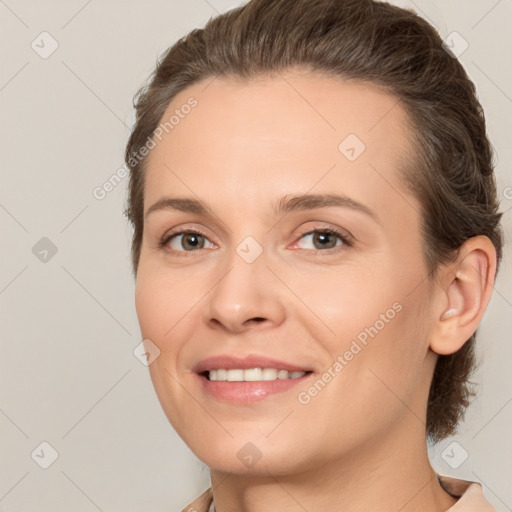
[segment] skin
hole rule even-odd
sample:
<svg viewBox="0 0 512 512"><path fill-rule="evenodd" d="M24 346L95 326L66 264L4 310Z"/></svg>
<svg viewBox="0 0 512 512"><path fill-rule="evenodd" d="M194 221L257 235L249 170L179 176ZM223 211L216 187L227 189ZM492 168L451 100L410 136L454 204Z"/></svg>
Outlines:
<svg viewBox="0 0 512 512"><path fill-rule="evenodd" d="M146 216L136 288L136 308L143 338L151 340L161 352L149 368L156 393L170 422L189 447L210 469L217 512L281 510L412 511L445 511L456 501L442 490L429 463L425 440L426 401L437 354L457 351L476 329L490 297L495 271L495 250L486 236L468 240L456 261L441 268L437 278L429 281L420 240L420 205L399 180L398 167L414 164L407 114L394 97L371 85L340 80L296 68L281 74L243 81L237 79L211 78L185 89L169 104L165 120L192 95L199 104L152 149L147 164L144 212L163 197L188 197L208 202L212 209L209 216L170 210L156 211ZM313 368L315 372L308 384L246 406L220 401L203 392L191 368L203 358L227 353L241 356L253 352ZM307 405L299 402L297 393L306 390L349 349L354 338L398 302L402 308ZM350 208L334 206L276 215L271 206L285 195L342 193L372 209L378 220ZM157 241L173 229L196 228L205 235L203 248L192 249L180 235L160 248ZM335 227L351 233L354 246L346 245L334 235L328 250L305 232ZM349 161L337 147L350 134L355 134L367 147L355 161ZM264 250L254 262L246 263L235 250L246 236L252 236ZM252 467L246 467L236 454L250 441L262 456ZM449 317L442 314L451 308L457 311Z"/></svg>

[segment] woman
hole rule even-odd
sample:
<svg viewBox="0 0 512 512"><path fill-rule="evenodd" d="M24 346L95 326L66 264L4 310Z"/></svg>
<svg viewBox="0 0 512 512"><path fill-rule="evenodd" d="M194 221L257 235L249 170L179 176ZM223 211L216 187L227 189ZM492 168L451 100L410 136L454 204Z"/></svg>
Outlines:
<svg viewBox="0 0 512 512"><path fill-rule="evenodd" d="M482 110L466 73L429 24L411 12L371 0L256 0L222 15L177 42L160 60L148 86L141 90L136 101L137 120L125 152L131 175L127 213L134 227L132 251L138 317L149 358L151 378L164 411L179 435L210 469L212 487L184 510L211 511L321 510L424 511L492 510L479 484L438 476L429 463L426 440L438 441L454 433L472 394L468 378L474 366L475 333L488 304L501 256L502 238L491 156Z"/></svg>

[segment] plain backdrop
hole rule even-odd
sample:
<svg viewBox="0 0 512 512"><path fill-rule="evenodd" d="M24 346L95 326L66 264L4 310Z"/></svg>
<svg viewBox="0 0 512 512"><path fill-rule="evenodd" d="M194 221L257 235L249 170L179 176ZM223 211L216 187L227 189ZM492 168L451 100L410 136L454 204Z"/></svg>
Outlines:
<svg viewBox="0 0 512 512"><path fill-rule="evenodd" d="M179 37L241 2L218 0L155 0L147 2L112 0L73 1L0 0L0 105L1 112L0 155L2 182L0 191L1 251L0 302L2 314L0 373L0 512L178 511L209 485L209 474L172 429L158 403L146 368L133 353L141 341L134 305L134 283L130 267L130 228L124 215L127 178L100 200L93 193L123 165L123 152L133 120L132 97L153 69L158 56ZM395 3L416 10L462 50L460 59L475 83L486 113L490 137L496 150L496 170L507 239L501 272L480 330L479 353L484 362L475 378L479 385L479 396L470 408L458 435L430 449L433 466L442 473L483 482L485 495L498 510L512 510L512 386L510 381L512 297L511 249L512 215L511 131L512 104L512 39L511 34L512 0L455 0L449 1L404 0Z"/></svg>

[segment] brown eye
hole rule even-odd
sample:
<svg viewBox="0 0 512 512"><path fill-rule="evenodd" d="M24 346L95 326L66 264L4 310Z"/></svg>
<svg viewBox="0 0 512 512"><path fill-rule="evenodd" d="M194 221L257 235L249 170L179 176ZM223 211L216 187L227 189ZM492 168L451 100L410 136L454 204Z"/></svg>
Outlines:
<svg viewBox="0 0 512 512"><path fill-rule="evenodd" d="M207 247L211 248L213 245L205 236L200 233L193 231L185 231L177 233L170 236L164 241L163 245L168 245L172 251L189 252Z"/></svg>
<svg viewBox="0 0 512 512"><path fill-rule="evenodd" d="M348 240L341 234L333 230L314 230L302 235L301 240L307 240L306 245L299 248L306 249L320 250L331 249L345 245L349 246L350 244Z"/></svg>

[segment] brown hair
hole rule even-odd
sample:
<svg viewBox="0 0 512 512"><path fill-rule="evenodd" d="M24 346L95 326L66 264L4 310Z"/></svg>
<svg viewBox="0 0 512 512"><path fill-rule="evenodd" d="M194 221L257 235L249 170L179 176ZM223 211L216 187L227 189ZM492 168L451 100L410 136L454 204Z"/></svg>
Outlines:
<svg viewBox="0 0 512 512"><path fill-rule="evenodd" d="M414 127L411 134L417 154L414 171L403 172L404 182L420 201L422 212L422 237L426 264L432 276L440 265L456 258L460 247L470 237L482 235L488 236L496 249L499 267L502 249L502 235L490 143L487 137L484 116L473 85L461 64L443 48L440 36L426 21L411 11L371 0L254 0L208 21L204 29L196 29L178 41L163 54L148 82L135 96L136 122L126 148L125 159L130 171L128 206L125 212L133 226L132 255L133 272L136 277L143 234L144 179L146 158L134 158L152 137L172 99L185 88L203 79L217 76L251 78L296 67L323 72L328 75L368 82L381 87L398 98L408 113ZM452 355L439 355L432 381L427 412L427 435L436 442L454 433L474 392L468 379L475 369L475 332L460 350Z"/></svg>

